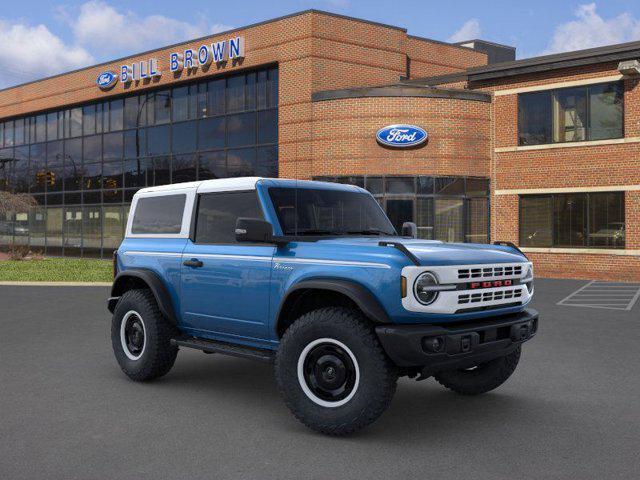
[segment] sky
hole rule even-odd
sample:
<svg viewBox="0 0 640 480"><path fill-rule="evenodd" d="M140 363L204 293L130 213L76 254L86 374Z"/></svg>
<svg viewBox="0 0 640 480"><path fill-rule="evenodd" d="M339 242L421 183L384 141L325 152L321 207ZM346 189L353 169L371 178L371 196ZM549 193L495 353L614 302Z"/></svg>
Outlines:
<svg viewBox="0 0 640 480"><path fill-rule="evenodd" d="M83 0L3 0L0 10L0 88L6 87L170 44L312 8L338 13L406 28L410 34L451 42L478 38L515 46L519 58L580 49L635 40L640 40L640 0L611 0L585 1L545 0L529 1L505 0L483 1L402 0L392 2L388 0L238 0L232 1L204 0Z"/></svg>

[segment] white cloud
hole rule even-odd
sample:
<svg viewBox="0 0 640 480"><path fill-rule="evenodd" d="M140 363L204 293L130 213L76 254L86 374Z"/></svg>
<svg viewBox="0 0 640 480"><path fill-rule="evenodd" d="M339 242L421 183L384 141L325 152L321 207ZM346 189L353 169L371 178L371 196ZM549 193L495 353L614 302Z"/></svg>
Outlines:
<svg viewBox="0 0 640 480"><path fill-rule="evenodd" d="M34 26L21 23L0 20L0 88L59 73L91 64L94 60L93 56L81 46L67 44L42 24Z"/></svg>
<svg viewBox="0 0 640 480"><path fill-rule="evenodd" d="M481 37L481 29L480 24L478 20L473 18L463 24L461 28L448 38L449 42L453 43L476 39Z"/></svg>
<svg viewBox="0 0 640 480"><path fill-rule="evenodd" d="M141 16L129 11L120 11L102 0L90 0L75 10L60 6L54 9L54 19L68 27L70 40L66 40L55 34L44 24L33 26L23 22L0 19L0 88L48 76L119 57L228 30L233 27L222 24L211 24L202 19L192 22L178 20L162 15Z"/></svg>
<svg viewBox="0 0 640 480"><path fill-rule="evenodd" d="M597 12L596 3L582 4L575 11L576 19L562 24L556 27L554 34L546 49L542 54L547 54L584 49L594 47L631 41L640 39L640 20L627 12L605 20Z"/></svg>
<svg viewBox="0 0 640 480"><path fill-rule="evenodd" d="M160 15L141 16L129 11L125 12L119 11L102 0L92 0L81 5L77 17L73 16L68 12L64 15L72 30L78 43L86 46L95 52L104 55L124 55L183 41L230 29L231 27L221 24L209 24L203 20L195 22L187 22Z"/></svg>

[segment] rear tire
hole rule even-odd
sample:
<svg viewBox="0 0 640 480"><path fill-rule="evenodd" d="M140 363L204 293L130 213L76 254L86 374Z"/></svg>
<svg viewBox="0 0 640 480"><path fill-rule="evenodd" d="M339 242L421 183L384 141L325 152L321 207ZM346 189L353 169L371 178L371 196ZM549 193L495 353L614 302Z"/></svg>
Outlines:
<svg viewBox="0 0 640 480"><path fill-rule="evenodd" d="M434 377L440 384L449 389L463 395L477 395L491 391L503 384L513 373L518 365L521 354L521 346L509 354L479 365L473 369L446 371L434 375Z"/></svg>
<svg viewBox="0 0 640 480"><path fill-rule="evenodd" d="M149 381L167 374L171 370L177 355L178 347L171 345L170 341L176 333L174 328L160 312L152 292L146 289L137 289L124 292L117 304L113 314L111 331L112 345L116 359L122 370L128 377L135 381Z"/></svg>
<svg viewBox="0 0 640 480"><path fill-rule="evenodd" d="M387 409L395 392L398 374L395 367L386 356L373 330L358 312L346 308L330 307L310 312L302 316L285 332L277 352L275 366L277 384L286 404L299 421L315 431L334 436L350 434L372 423Z"/></svg>

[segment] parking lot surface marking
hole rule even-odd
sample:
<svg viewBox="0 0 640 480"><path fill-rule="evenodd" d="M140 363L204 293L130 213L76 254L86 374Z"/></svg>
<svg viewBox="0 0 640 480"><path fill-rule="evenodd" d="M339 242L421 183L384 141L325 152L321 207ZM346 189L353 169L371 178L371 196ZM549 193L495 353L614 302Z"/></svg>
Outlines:
<svg viewBox="0 0 640 480"><path fill-rule="evenodd" d="M574 292L557 303L557 305L593 308L598 308L630 311L636 303L640 297L640 284L634 283L608 282L602 282L594 280L584 285Z"/></svg>

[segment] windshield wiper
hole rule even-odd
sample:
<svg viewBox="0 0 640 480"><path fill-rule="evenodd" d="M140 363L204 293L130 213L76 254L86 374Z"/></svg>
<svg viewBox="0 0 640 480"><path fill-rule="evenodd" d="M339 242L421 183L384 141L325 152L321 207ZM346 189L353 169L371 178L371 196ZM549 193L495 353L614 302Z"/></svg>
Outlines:
<svg viewBox="0 0 640 480"><path fill-rule="evenodd" d="M394 234L379 229L373 228L369 229L368 229L357 231L348 231L347 233L351 235L369 235L390 236Z"/></svg>
<svg viewBox="0 0 640 480"><path fill-rule="evenodd" d="M319 229L309 229L305 230L299 230L295 233L298 235L343 235L347 233L344 231L333 230Z"/></svg>

